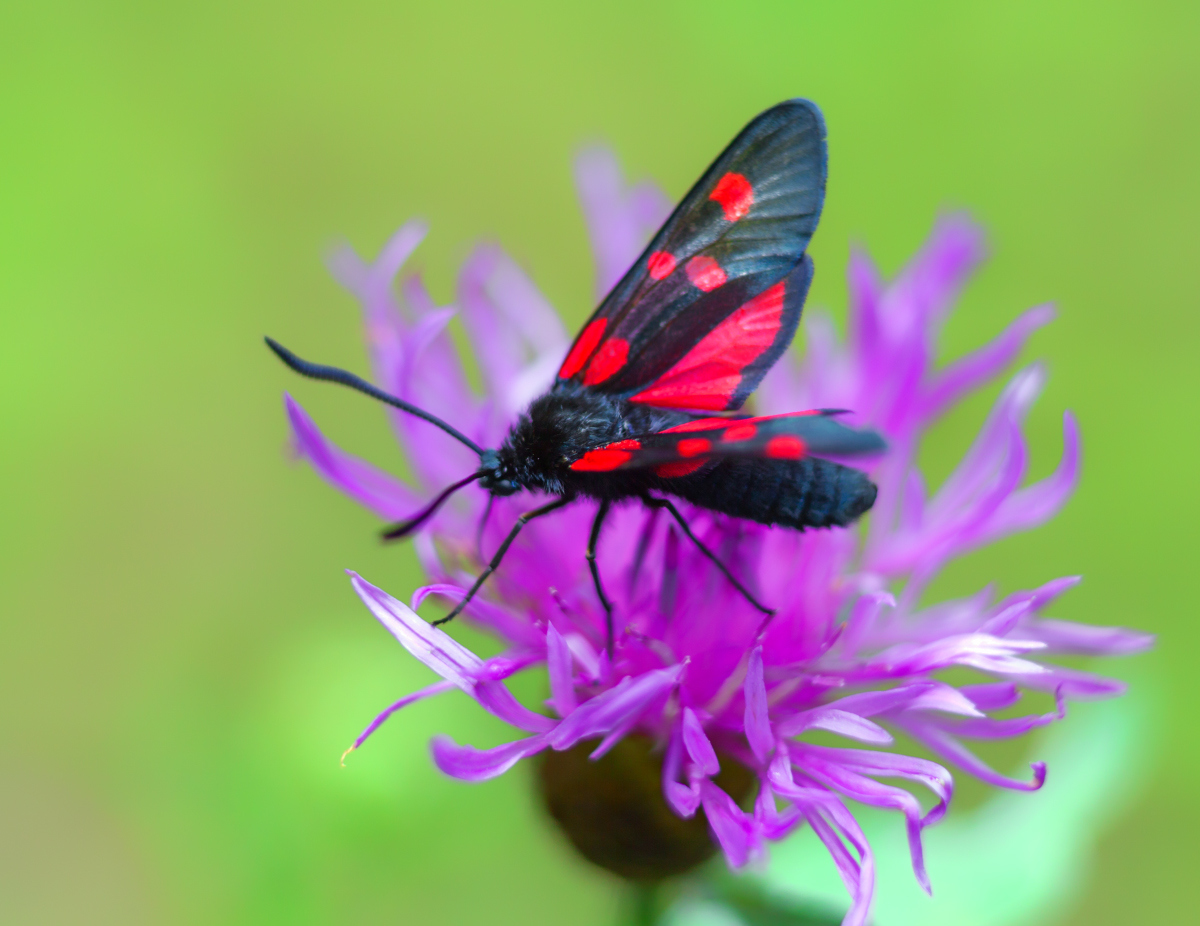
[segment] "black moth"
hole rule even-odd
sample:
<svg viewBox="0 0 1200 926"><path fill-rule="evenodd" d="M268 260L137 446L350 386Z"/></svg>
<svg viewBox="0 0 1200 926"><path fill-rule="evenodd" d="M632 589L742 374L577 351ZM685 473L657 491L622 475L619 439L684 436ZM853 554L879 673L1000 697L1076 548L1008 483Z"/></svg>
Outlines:
<svg viewBox="0 0 1200 926"><path fill-rule="evenodd" d="M756 418L732 417L793 339L814 268L805 250L822 211L827 169L824 123L817 105L797 98L757 115L707 170L577 336L550 390L531 404L498 450L483 449L447 423L341 369L307 363L268 337L267 343L289 367L305 376L339 382L430 421L478 453L480 469L446 489L422 511L383 534L393 540L417 530L454 491L476 480L495 497L532 489L552 494L555 500L522 515L465 597L439 624L458 615L498 565L524 524L584 497L600 501L586 553L597 593L606 613L609 653L613 644L612 606L604 591L594 557L602 526L613 502L633 498L671 513L685 534L756 608L771 614L697 538L667 494L732 516L799 529L850 524L873 505L877 489L863 473L819 457L877 453L885 448L878 434L841 425L832 409Z"/></svg>

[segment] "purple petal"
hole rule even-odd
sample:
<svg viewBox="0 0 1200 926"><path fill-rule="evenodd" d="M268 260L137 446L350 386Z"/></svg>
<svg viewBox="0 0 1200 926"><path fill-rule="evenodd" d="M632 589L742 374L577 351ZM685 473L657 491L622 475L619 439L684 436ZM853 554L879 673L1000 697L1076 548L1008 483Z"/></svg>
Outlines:
<svg viewBox="0 0 1200 926"><path fill-rule="evenodd" d="M1022 636L1045 643L1048 653L1080 655L1127 655L1143 651L1153 646L1156 636L1121 627L1094 626L1052 619L1037 619L1024 622L1020 631Z"/></svg>
<svg viewBox="0 0 1200 926"><path fill-rule="evenodd" d="M458 281L458 301L488 386L487 392L499 402L501 415L507 420L525 408L529 402L549 386L569 344L556 313L530 280L502 250L493 245L476 248L463 265Z"/></svg>
<svg viewBox="0 0 1200 926"><path fill-rule="evenodd" d="M1043 674L1024 677L1019 681L1025 687L1051 693L1061 690L1062 694L1070 700L1097 700L1116 696L1124 693L1127 687L1124 682L1083 671L1070 669L1059 666L1052 666Z"/></svg>
<svg viewBox="0 0 1200 926"><path fill-rule="evenodd" d="M1008 596L999 604L997 608L1002 609L1018 601L1031 600L1032 604L1032 610L1039 611L1043 609L1067 591L1079 584L1082 580L1082 576L1077 575L1057 578L1046 583L1036 589L1016 592Z"/></svg>
<svg viewBox="0 0 1200 926"><path fill-rule="evenodd" d="M1011 738L1022 735L1032 730L1063 719L1066 715L1066 702L1061 690L1056 692L1056 710L1044 714L1000 719L988 717L972 718L950 722L929 721L932 725L955 735L975 739L985 739L990 740Z"/></svg>
<svg viewBox="0 0 1200 926"><path fill-rule="evenodd" d="M682 672L682 666L674 666L666 669L654 670L637 677L626 677L614 687L581 704L572 714L557 725L550 735L550 744L557 750L567 749L580 741L624 725L631 717L636 718L657 699L667 694L677 683Z"/></svg>
<svg viewBox="0 0 1200 926"><path fill-rule="evenodd" d="M683 753L682 718L672 725L662 769L662 781L664 798L677 815L686 819L691 818L699 807L700 795L698 779L686 786L677 780L681 770Z"/></svg>
<svg viewBox="0 0 1200 926"><path fill-rule="evenodd" d="M413 220L401 227L384 245L375 261L370 264L365 263L348 244L342 244L331 251L327 259L327 265L335 279L362 301L376 304L389 302L391 298L391 282L428 232L428 224L421 220Z"/></svg>
<svg viewBox="0 0 1200 926"><path fill-rule="evenodd" d="M912 736L938 755L979 779L995 786L1022 791L1037 791L1045 781L1045 763L1033 763L1031 767L1035 776L1030 783L999 774L976 756L949 733L930 723L906 719L896 722Z"/></svg>
<svg viewBox="0 0 1200 926"><path fill-rule="evenodd" d="M929 514L931 520L960 508L981 491L992 479L1001 461L1008 458L1008 449L1012 444L1015 426L1019 425L1045 385L1045 369L1039 364L1034 364L1015 375L996 401L983 428L958 466L931 502Z"/></svg>
<svg viewBox="0 0 1200 926"><path fill-rule="evenodd" d="M527 732L542 733L552 730L555 725L555 721L522 705L502 682L494 681L481 681L476 684L473 694L479 704L491 713L509 724Z"/></svg>
<svg viewBox="0 0 1200 926"><path fill-rule="evenodd" d="M682 818L689 819L695 814L700 804L700 787L699 782L687 785L677 781L669 781L664 784L664 795L669 805L676 814Z"/></svg>
<svg viewBox="0 0 1200 926"><path fill-rule="evenodd" d="M904 710L921 711L935 711L972 717L983 716L977 706L961 690L940 682L935 681L928 685L904 706Z"/></svg>
<svg viewBox="0 0 1200 926"><path fill-rule="evenodd" d="M547 662L552 705L560 717L566 717L574 710L577 704L573 678L573 660L568 646L553 624L548 624L546 636Z"/></svg>
<svg viewBox="0 0 1200 926"><path fill-rule="evenodd" d="M682 739L690 759L704 776L715 776L721 770L716 754L695 713L690 707L683 710L682 727Z"/></svg>
<svg viewBox="0 0 1200 926"><path fill-rule="evenodd" d="M792 719L788 726L788 735L796 735L807 730L819 729L845 737L876 745L888 745L893 741L893 737L885 729L857 714L831 708L820 708L804 712L802 721L798 717Z"/></svg>
<svg viewBox="0 0 1200 926"><path fill-rule="evenodd" d="M763 674L762 646L754 647L750 654L744 686L745 708L743 726L750 746L756 758L762 763L766 763L774 746L774 739L768 714L767 694Z"/></svg>
<svg viewBox="0 0 1200 926"><path fill-rule="evenodd" d="M434 762L443 773L455 778L471 782L478 782L496 777L507 771L521 759L547 747L546 736L536 735L522 740L485 750L480 750L468 745L460 746L447 737L438 737L433 740L431 747Z"/></svg>
<svg viewBox="0 0 1200 926"><path fill-rule="evenodd" d="M827 707L801 711L777 722L777 730L780 736L792 737L808 727L811 714L815 711L833 708L845 713L853 713L863 717L871 716L906 706L917 697L928 683L918 683L885 690L862 692L835 700Z"/></svg>
<svg viewBox="0 0 1200 926"><path fill-rule="evenodd" d="M376 618L411 654L445 679L451 682L465 692L473 695L478 671L483 668L483 660L438 628L426 622L404 604L370 583L353 571L348 571L354 590Z"/></svg>
<svg viewBox="0 0 1200 926"><path fill-rule="evenodd" d="M608 148L594 147L582 151L575 161L576 186L586 220L596 266L596 296L601 298L612 288L634 262L654 231L668 215L671 207L669 201L654 185L644 184L628 191L617 159Z"/></svg>
<svg viewBox="0 0 1200 926"><path fill-rule="evenodd" d="M792 749L792 757L797 766L819 782L857 801L875 806L900 810L904 814L914 872L919 884L928 893L932 892L924 865L920 829L942 818L952 792L952 779L947 771L934 763L906 756L857 750L834 749L797 743ZM920 806L915 797L901 788L881 784L867 775L897 776L917 781L929 787L940 799L938 804L922 818Z"/></svg>
<svg viewBox="0 0 1200 926"><path fill-rule="evenodd" d="M985 244L982 229L963 213L951 213L940 217L935 224L929 238L918 254L889 286L886 298L894 313L901 316L897 321L913 326L930 327L947 312L970 275L985 256Z"/></svg>
<svg viewBox="0 0 1200 926"><path fill-rule="evenodd" d="M975 685L963 686L958 690L980 710L985 711L1001 710L1011 706L1020 700L1020 691L1014 683L1005 681Z"/></svg>
<svg viewBox="0 0 1200 926"><path fill-rule="evenodd" d="M999 505L983 531L971 541L976 545L991 542L1004 536L1038 526L1056 515L1075 490L1080 475L1080 440L1078 427L1073 416L1067 411L1064 415L1064 452L1058 466L1052 475L1028 487L1015 492Z"/></svg>
<svg viewBox="0 0 1200 926"><path fill-rule="evenodd" d="M877 369L870 361L878 359L881 337L879 313L879 307L883 297L884 284L878 270L872 260L862 251L856 248L851 251L847 272L848 300L848 325L849 337L859 357L861 370L866 378Z"/></svg>
<svg viewBox="0 0 1200 926"><path fill-rule="evenodd" d="M803 814L797 806L793 805L785 808L782 812L777 808L774 793L766 780L760 779L759 792L755 802L754 821L759 833L765 839L774 841L786 838L803 820Z"/></svg>
<svg viewBox="0 0 1200 926"><path fill-rule="evenodd" d="M425 687L402 698L392 704L374 718L371 722L354 741L347 753L358 748L396 711L410 704L434 695L446 692L454 687L453 682L443 681Z"/></svg>
<svg viewBox="0 0 1200 926"><path fill-rule="evenodd" d="M485 668L483 661L444 632L421 619L418 615L404 604L350 571L352 586L372 613L412 655L477 700L484 708L509 724L530 732L545 732L555 725L551 719L531 711L520 704L501 681L480 680Z"/></svg>
<svg viewBox="0 0 1200 926"><path fill-rule="evenodd" d="M371 465L342 451L326 439L309 416L290 395L285 394L285 408L292 431L294 444L298 454L308 459L318 475L335 488L351 497L387 521L401 520L411 514L422 502L417 494L397 480Z"/></svg>
<svg viewBox="0 0 1200 926"><path fill-rule="evenodd" d="M842 921L842 926L865 926L870 917L875 885L875 863L868 842L853 816L841 803L830 806L802 805L804 816L833 859L845 886L852 899L852 905ZM847 840L860 857L855 859L843 840Z"/></svg>
<svg viewBox="0 0 1200 926"><path fill-rule="evenodd" d="M1030 309L1017 318L1002 334L989 344L951 364L935 375L925 392L919 417L925 422L933 420L972 391L980 387L1001 373L1019 354L1029 336L1055 318L1052 305L1044 305Z"/></svg>
<svg viewBox="0 0 1200 926"><path fill-rule="evenodd" d="M1007 636L1017 625L1020 619L1031 611L1035 600L1031 597L1024 600L1019 600L1007 606L996 615L988 620L979 628L979 632L999 637Z"/></svg>
<svg viewBox="0 0 1200 926"><path fill-rule="evenodd" d="M502 637L518 645L532 648L541 646L545 639L533 624L515 615L503 606L477 595L468 604L464 612L472 621L489 628ZM467 590L462 586L445 583L435 583L418 588L413 594L411 607L415 612L430 595L439 595L458 603L465 595Z"/></svg>
<svg viewBox="0 0 1200 926"><path fill-rule="evenodd" d="M956 665L970 666L985 672L1004 674L1032 674L1048 672L1043 666L1018 658L1014 654L1043 648L1044 644L1033 641L1005 640L985 634L963 634L946 638L927 645L916 647L901 646L885 651L865 664L866 674L877 677L893 677L928 673Z"/></svg>
<svg viewBox="0 0 1200 926"><path fill-rule="evenodd" d="M828 706L798 713L778 725L781 735L792 736L809 727L809 717L815 713L831 710L855 715L862 718L902 710L933 710L970 716L980 716L979 712L967 697L952 687L933 680L926 680L886 690L861 692L832 701Z"/></svg>
<svg viewBox="0 0 1200 926"><path fill-rule="evenodd" d="M870 638L877 624L880 612L884 606L896 608L896 600L890 592L879 592L860 596L855 602L839 642L840 648L848 657L854 657Z"/></svg>
<svg viewBox="0 0 1200 926"><path fill-rule="evenodd" d="M930 789L939 800L939 804L926 815L925 822L934 822L941 817L953 794L953 778L945 768L931 761L901 754L866 750L826 747L807 744L796 744L792 749L793 759L803 764L817 758L827 763L831 763L860 774L899 777L919 783Z"/></svg>
<svg viewBox="0 0 1200 926"><path fill-rule="evenodd" d="M760 846L753 819L740 809L730 796L713 782L706 779L700 783L701 798L709 825L730 866L735 869L743 867L759 851Z"/></svg>

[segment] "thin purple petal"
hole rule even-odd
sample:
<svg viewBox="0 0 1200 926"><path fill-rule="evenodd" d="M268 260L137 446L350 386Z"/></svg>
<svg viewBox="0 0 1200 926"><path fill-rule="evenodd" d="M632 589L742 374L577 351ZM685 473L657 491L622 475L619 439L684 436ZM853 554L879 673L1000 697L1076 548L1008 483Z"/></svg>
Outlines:
<svg viewBox="0 0 1200 926"><path fill-rule="evenodd" d="M753 819L740 809L727 793L711 781L706 779L700 783L701 798L709 825L732 868L741 868L758 852L760 845Z"/></svg>
<svg viewBox="0 0 1200 926"><path fill-rule="evenodd" d="M566 717L574 710L577 704L573 678L573 662L570 650L565 641L553 624L548 624L546 636L547 664L552 704L560 717Z"/></svg>
<svg viewBox="0 0 1200 926"><path fill-rule="evenodd" d="M458 745L447 737L436 737L430 746L434 761L443 773L458 779L471 782L479 782L496 777L508 771L521 759L540 751L547 746L546 736L536 735L522 740L485 750L480 750L468 745Z"/></svg>
<svg viewBox="0 0 1200 926"><path fill-rule="evenodd" d="M743 724L748 742L756 758L762 763L766 763L774 746L774 739L768 714L767 692L764 681L762 651L762 646L754 648L750 654L744 686L745 707Z"/></svg>
<svg viewBox="0 0 1200 926"><path fill-rule="evenodd" d="M1034 779L1028 782L1002 775L991 768L949 733L931 723L906 719L897 722L914 738L929 748L936 754L989 784L1013 790L1036 791L1044 784L1046 769L1044 763L1031 763Z"/></svg>
<svg viewBox="0 0 1200 926"><path fill-rule="evenodd" d="M455 687L453 683L446 681L442 681L428 686L404 697L395 702L378 714L355 740L347 753L358 748L394 713L402 708L425 698L451 690Z"/></svg>
<svg viewBox="0 0 1200 926"><path fill-rule="evenodd" d="M714 776L721 770L716 754L695 713L690 707L683 710L682 729L682 739L688 755L699 771L706 776Z"/></svg>
<svg viewBox="0 0 1200 926"><path fill-rule="evenodd" d="M1015 360L1030 335L1053 320L1055 312L1051 305L1043 305L1030 309L1017 318L1002 334L989 344L947 366L937 374L925 391L920 417L925 423L938 417L950 406L961 400L964 396L997 376Z"/></svg>
<svg viewBox="0 0 1200 926"><path fill-rule="evenodd" d="M677 683L682 672L682 665L651 671L636 678L626 677L614 687L581 704L571 715L557 725L550 735L550 744L557 750L567 749L580 741L622 726L632 716L636 717L658 699L666 695Z"/></svg>
<svg viewBox="0 0 1200 926"><path fill-rule="evenodd" d="M411 514L422 502L417 494L397 480L362 460L346 453L327 440L301 406L289 395L285 393L285 407L297 453L308 460L316 471L326 482L353 498L385 520L400 520Z"/></svg>

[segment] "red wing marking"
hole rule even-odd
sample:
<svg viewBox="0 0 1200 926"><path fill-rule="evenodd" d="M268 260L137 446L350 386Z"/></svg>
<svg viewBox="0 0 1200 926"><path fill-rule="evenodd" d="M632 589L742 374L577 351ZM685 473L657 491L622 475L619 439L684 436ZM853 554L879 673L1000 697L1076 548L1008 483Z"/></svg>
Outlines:
<svg viewBox="0 0 1200 926"><path fill-rule="evenodd" d="M579 459L570 464L569 468L575 471L590 472L601 472L614 470L633 457L631 451L641 448L640 441L632 439L616 442L601 448L590 450Z"/></svg>
<svg viewBox="0 0 1200 926"><path fill-rule="evenodd" d="M769 439L764 452L768 458L798 460L804 456L806 449L804 442L798 437L791 435L780 435Z"/></svg>
<svg viewBox="0 0 1200 926"><path fill-rule="evenodd" d="M784 305L785 283L780 282L748 301L717 326L652 385L631 397L631 401L663 407L721 410L727 408L741 381L743 371L771 347L780 328Z"/></svg>
<svg viewBox="0 0 1200 926"><path fill-rule="evenodd" d="M685 271L690 282L698 288L705 292L709 292L726 283L726 274L715 259L704 255L692 257L685 266Z"/></svg>
<svg viewBox="0 0 1200 926"><path fill-rule="evenodd" d="M698 470L705 464L706 460L689 460L663 464L654 468L654 473L661 478L677 478L688 475Z"/></svg>
<svg viewBox="0 0 1200 926"><path fill-rule="evenodd" d="M722 176L708 198L722 205L726 220L734 222L746 216L749 212L754 200L752 186L746 177L739 173L729 172Z"/></svg>
<svg viewBox="0 0 1200 926"><path fill-rule="evenodd" d="M739 441L745 441L753 438L757 432L757 425L739 422L727 428L721 439L726 442Z"/></svg>
<svg viewBox="0 0 1200 926"><path fill-rule="evenodd" d="M712 417L714 418L703 418L685 422L665 429L658 433L667 433L682 432L700 430L709 430L725 426L730 423L730 419Z"/></svg>
<svg viewBox="0 0 1200 926"><path fill-rule="evenodd" d="M599 318L592 321L580 334L564 362L558 373L558 377L562 379L568 379L576 374L599 343L607 324L607 318Z"/></svg>
<svg viewBox="0 0 1200 926"><path fill-rule="evenodd" d="M682 456L688 458L708 453L712 449L712 444L710 440L703 438L687 438L679 441L677 448L678 453Z"/></svg>
<svg viewBox="0 0 1200 926"><path fill-rule="evenodd" d="M648 272L650 277L655 280L663 280L672 273L676 266L676 259L670 253L662 251L655 251L650 254L648 261Z"/></svg>
<svg viewBox="0 0 1200 926"><path fill-rule="evenodd" d="M594 386L609 378L624 366L629 352L629 344L626 340L614 337L604 342L596 353L585 372L583 382L585 386Z"/></svg>

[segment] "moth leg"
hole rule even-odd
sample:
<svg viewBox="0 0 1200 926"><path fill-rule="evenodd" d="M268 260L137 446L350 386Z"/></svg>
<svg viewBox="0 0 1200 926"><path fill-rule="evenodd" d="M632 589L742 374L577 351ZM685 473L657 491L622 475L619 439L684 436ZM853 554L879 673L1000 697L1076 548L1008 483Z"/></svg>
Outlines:
<svg viewBox="0 0 1200 926"><path fill-rule="evenodd" d="M642 496L644 502L653 508L661 508L667 510L677 522L685 534L706 557L718 568L735 588L747 601L764 615L771 616L775 614L775 610L762 605L729 570L725 565L692 531L689 525L675 506L670 500L647 495Z"/></svg>
<svg viewBox="0 0 1200 926"><path fill-rule="evenodd" d="M534 519L549 513L568 504L572 499L568 497L561 497L547 504L519 516L514 526L500 546L486 569L481 573L465 596L447 616L432 622L433 626L438 626L448 622L458 615L476 594L490 575L496 570L507 551L525 524Z"/></svg>
<svg viewBox="0 0 1200 926"><path fill-rule="evenodd" d="M606 631L606 648L610 661L613 657L614 639L613 608L603 589L596 559L596 550L602 524L610 509L612 503L607 498L601 502L592 526L588 546L585 554L599 599L605 611Z"/></svg>

